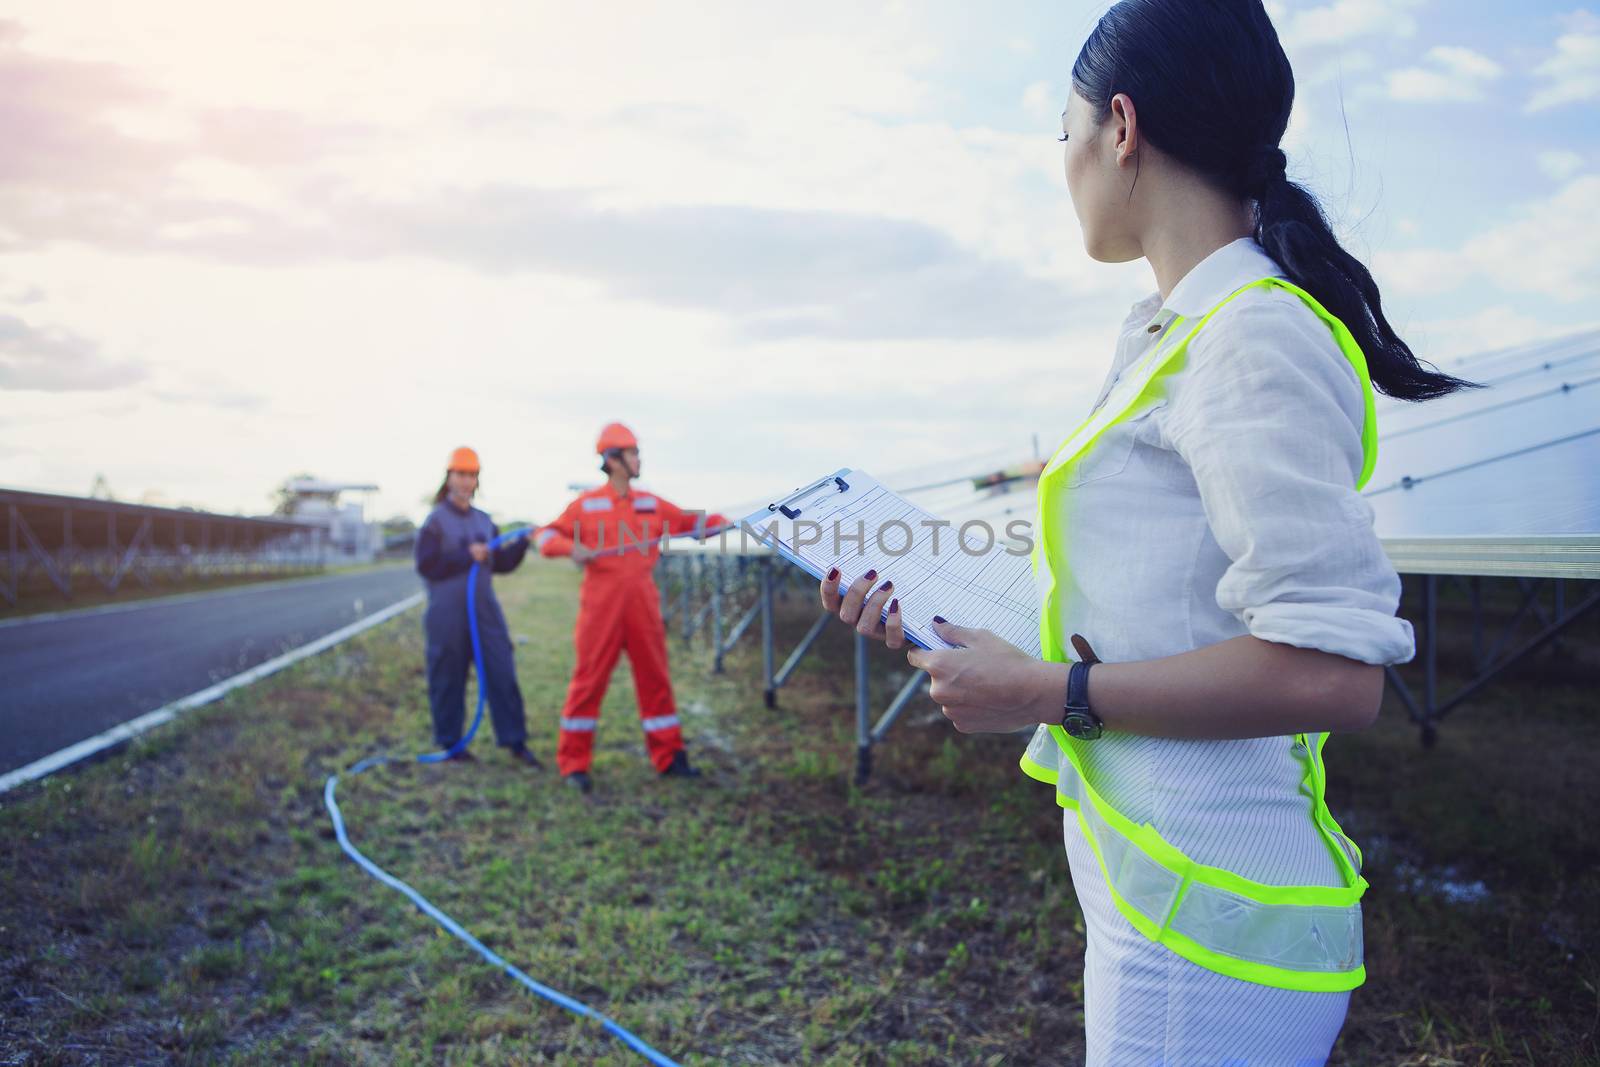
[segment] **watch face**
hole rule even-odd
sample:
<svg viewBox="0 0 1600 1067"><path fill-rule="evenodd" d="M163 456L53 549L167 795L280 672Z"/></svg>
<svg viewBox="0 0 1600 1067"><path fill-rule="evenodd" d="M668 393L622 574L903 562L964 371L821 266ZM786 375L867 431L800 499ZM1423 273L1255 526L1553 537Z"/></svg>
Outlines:
<svg viewBox="0 0 1600 1067"><path fill-rule="evenodd" d="M1071 736L1080 740L1091 740L1099 738L1103 731L1102 725L1096 717L1082 712L1068 711L1065 716L1062 724L1065 731Z"/></svg>

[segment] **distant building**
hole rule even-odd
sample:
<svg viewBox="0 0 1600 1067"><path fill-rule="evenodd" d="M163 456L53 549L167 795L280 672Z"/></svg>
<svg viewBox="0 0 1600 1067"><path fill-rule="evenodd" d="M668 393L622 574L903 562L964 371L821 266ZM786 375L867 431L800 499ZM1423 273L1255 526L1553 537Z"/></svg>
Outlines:
<svg viewBox="0 0 1600 1067"><path fill-rule="evenodd" d="M348 502L341 501L341 494L375 492L379 487L372 484L326 482L309 475L301 475L287 480L280 489L276 513L323 526L328 532L328 544L332 553L351 562L370 562L384 547L384 532L379 524L366 520L364 499Z"/></svg>

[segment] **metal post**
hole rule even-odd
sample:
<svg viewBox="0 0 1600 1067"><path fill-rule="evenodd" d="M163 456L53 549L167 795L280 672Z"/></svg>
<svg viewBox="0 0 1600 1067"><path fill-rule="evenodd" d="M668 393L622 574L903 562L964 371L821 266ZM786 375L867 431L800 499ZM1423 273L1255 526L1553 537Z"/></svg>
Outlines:
<svg viewBox="0 0 1600 1067"><path fill-rule="evenodd" d="M724 617L722 600L724 589L724 569L722 556L718 555L714 561L714 572L711 580L712 584L711 595L713 634L713 672L719 674L724 673L723 661L724 653L723 647Z"/></svg>
<svg viewBox="0 0 1600 1067"><path fill-rule="evenodd" d="M106 552L107 574L102 583L108 591L115 592L120 581L120 576L117 569L118 546L117 542L116 521L114 509L108 507L106 512L107 526L107 547Z"/></svg>
<svg viewBox="0 0 1600 1067"><path fill-rule="evenodd" d="M774 682L774 636L772 560L764 556L759 562L760 603L762 638L764 698L766 707L771 709L776 707L776 690Z"/></svg>
<svg viewBox="0 0 1600 1067"><path fill-rule="evenodd" d="M1472 576L1470 583L1472 617L1473 657L1475 663L1482 663L1482 621L1481 580L1480 576Z"/></svg>
<svg viewBox="0 0 1600 1067"><path fill-rule="evenodd" d="M17 512L15 504L9 504L8 509L9 541L7 583L3 590L7 602L13 606L17 603L20 587L18 579L19 559L17 548Z"/></svg>
<svg viewBox="0 0 1600 1067"><path fill-rule="evenodd" d="M1562 619L1565 612L1565 580L1561 578L1555 578L1553 582L1554 586L1554 601L1555 609L1554 613L1556 620ZM1550 642L1551 656L1560 656L1562 652L1561 639L1557 637Z"/></svg>
<svg viewBox="0 0 1600 1067"><path fill-rule="evenodd" d="M868 718L869 678L867 659L867 638L857 632L854 640L857 736L857 761L855 775L856 785L864 784L871 772L871 736Z"/></svg>
<svg viewBox="0 0 1600 1067"><path fill-rule="evenodd" d="M63 544L61 558L61 569L66 588L65 594L69 600L72 596L72 575L74 556L72 522L72 507L64 508L63 521Z"/></svg>
<svg viewBox="0 0 1600 1067"><path fill-rule="evenodd" d="M1436 740L1436 731L1434 723L1435 709L1437 705L1437 575L1427 573L1424 577L1425 665L1424 717L1422 727L1421 739L1424 747L1432 748Z"/></svg>
<svg viewBox="0 0 1600 1067"><path fill-rule="evenodd" d="M670 618L670 610L666 605L666 593L672 560L664 553L652 571L652 579L657 595L658 609L664 623Z"/></svg>
<svg viewBox="0 0 1600 1067"><path fill-rule="evenodd" d="M686 557L683 562L682 586L681 597L682 635L685 642L690 638L692 620L690 611L691 597L691 588L696 560Z"/></svg>

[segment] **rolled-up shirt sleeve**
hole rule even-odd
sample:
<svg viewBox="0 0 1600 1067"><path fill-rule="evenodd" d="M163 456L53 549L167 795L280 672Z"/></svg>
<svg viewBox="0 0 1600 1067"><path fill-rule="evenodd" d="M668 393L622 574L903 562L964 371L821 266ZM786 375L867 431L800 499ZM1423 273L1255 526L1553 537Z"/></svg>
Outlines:
<svg viewBox="0 0 1600 1067"><path fill-rule="evenodd" d="M1190 344L1188 370L1171 400L1165 427L1171 445L1191 468L1212 534L1231 562L1216 586L1216 601L1259 639L1326 651L1371 664L1403 663L1414 657L1415 641L1411 624L1396 616L1402 585L1373 528L1373 510L1354 487L1364 461L1361 439L1362 397L1357 377L1325 326L1294 298L1273 297L1220 313Z"/></svg>

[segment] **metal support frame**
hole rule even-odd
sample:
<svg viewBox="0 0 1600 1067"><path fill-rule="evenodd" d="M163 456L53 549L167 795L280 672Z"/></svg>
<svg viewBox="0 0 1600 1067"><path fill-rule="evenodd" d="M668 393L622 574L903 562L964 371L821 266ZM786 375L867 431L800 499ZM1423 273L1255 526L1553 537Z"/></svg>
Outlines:
<svg viewBox="0 0 1600 1067"><path fill-rule="evenodd" d="M9 562L10 579L7 600L14 605L20 593L20 577L30 564L37 565L56 588L67 598L71 597L70 585L61 573L16 505L9 506L10 557ZM26 547L26 555L19 554L18 547L19 532Z"/></svg>
<svg viewBox="0 0 1600 1067"><path fill-rule="evenodd" d="M0 606L15 606L36 590L50 589L63 600L72 601L87 586L115 595L132 579L145 589L155 588L159 581L227 575L305 571L325 565L325 528L294 520L245 518L0 488Z"/></svg>
<svg viewBox="0 0 1600 1067"><path fill-rule="evenodd" d="M751 606L732 628L720 647L720 652L724 654L732 649L747 631L758 615L763 614L763 605L759 600Z"/></svg>
<svg viewBox="0 0 1600 1067"><path fill-rule="evenodd" d="M766 703L769 708L777 707L776 693L789 679L829 623L836 620L836 616L829 612L822 612L799 643L787 658L776 674L771 677L766 690Z"/></svg>
<svg viewBox="0 0 1600 1067"><path fill-rule="evenodd" d="M1438 721L1517 663L1545 646L1558 646L1561 634L1600 605L1600 587L1583 597L1568 597L1564 577L1512 577L1523 596L1511 620L1491 639L1486 632L1482 577L1417 573L1422 599L1417 619L1419 664L1423 672L1421 695L1415 694L1394 667L1386 667L1386 679L1420 729L1424 746L1436 741ZM795 582L809 579L802 570L773 557L739 561L739 588L748 587L747 564L754 565L757 599L724 634L728 593L722 561L689 556L673 561L678 567L663 578L663 598L677 597L671 614L682 615L684 639L691 638L713 617L714 672L723 672L725 655L749 632L757 618L761 620L762 674L766 707L777 708L777 692L788 682L835 617L821 611L775 671L775 601ZM871 719L867 639L854 635L854 685L857 755L854 780L863 784L872 774L872 745L881 744L904 711L928 687L928 674L918 671L902 685L874 724ZM1439 692L1439 593L1452 582L1465 591L1472 609L1471 651L1480 670L1457 692L1444 699ZM1519 642L1517 630L1530 618L1540 626L1534 635ZM1553 583L1553 610L1539 601L1546 582ZM691 610L704 583L710 594L696 612Z"/></svg>
<svg viewBox="0 0 1600 1067"><path fill-rule="evenodd" d="M857 756L855 772L855 782L862 785L871 774L872 756L871 749L872 739L869 724L869 672L867 664L867 639L858 632L854 636L854 649Z"/></svg>
<svg viewBox="0 0 1600 1067"><path fill-rule="evenodd" d="M1411 720L1419 726L1422 745L1432 747L1437 738L1437 722L1453 709L1473 696L1505 671L1546 645L1557 646L1560 634L1600 604L1600 587L1568 610L1564 578L1514 578L1523 597L1518 609L1488 649L1484 650L1483 609L1480 578L1473 576L1466 588L1472 610L1472 645L1474 662L1479 665L1477 674L1452 696L1441 701L1438 690L1438 601L1442 581L1461 581L1453 576L1422 574L1421 638L1419 651L1423 660L1423 691L1420 701L1392 665L1385 668L1387 681L1406 708ZM1514 639L1521 624L1531 615L1541 626L1533 636L1504 652ZM1554 612L1548 613L1538 599L1546 582L1554 582Z"/></svg>
<svg viewBox="0 0 1600 1067"><path fill-rule="evenodd" d="M870 738L874 743L881 742L889 729L912 699L928 686L932 677L925 671L917 670L900 689L878 722L871 731Z"/></svg>
<svg viewBox="0 0 1600 1067"><path fill-rule="evenodd" d="M724 674L723 662L724 654L724 614L723 610L724 582L724 559L719 553L713 560L713 575L711 581L711 594L710 601L712 621L713 673Z"/></svg>
<svg viewBox="0 0 1600 1067"><path fill-rule="evenodd" d="M776 690L779 684L774 677L774 636L772 563L770 559L761 559L759 567L759 581L760 585L758 605L762 624L762 641L763 663L762 669L765 706L770 709L776 707Z"/></svg>
<svg viewBox="0 0 1600 1067"><path fill-rule="evenodd" d="M916 671L900 688L876 724L870 724L870 697L868 689L867 639L858 633L855 638L856 721L857 727L857 756L854 780L857 785L863 785L869 779L872 769L872 746L882 743L888 731L908 705L931 681L926 671Z"/></svg>
<svg viewBox="0 0 1600 1067"><path fill-rule="evenodd" d="M713 673L725 673L725 656L760 622L764 702L769 709L776 709L778 691L789 681L836 615L821 611L780 665L776 667L775 628L776 602L794 582L810 578L800 569L772 556L737 560L731 588L725 559L719 555L663 555L658 580L664 605L662 617L682 617L681 636L688 642L710 623ZM871 777L873 745L881 744L906 707L927 687L929 675L919 670L900 689L874 724L872 717L867 638L854 635L857 758L854 779L859 785ZM757 594L754 603L740 613L734 601L735 591L749 587L752 567Z"/></svg>

